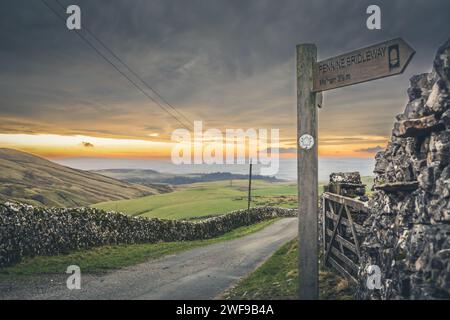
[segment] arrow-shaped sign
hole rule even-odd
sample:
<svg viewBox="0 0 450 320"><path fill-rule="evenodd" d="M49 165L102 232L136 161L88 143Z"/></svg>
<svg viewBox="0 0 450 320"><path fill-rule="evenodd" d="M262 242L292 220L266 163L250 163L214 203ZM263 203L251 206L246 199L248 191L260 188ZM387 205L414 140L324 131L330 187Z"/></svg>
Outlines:
<svg viewBox="0 0 450 320"><path fill-rule="evenodd" d="M403 72L413 56L415 52L403 39L399 38L365 48L331 58L315 63L313 69L313 91L318 92L355 84L399 74Z"/></svg>

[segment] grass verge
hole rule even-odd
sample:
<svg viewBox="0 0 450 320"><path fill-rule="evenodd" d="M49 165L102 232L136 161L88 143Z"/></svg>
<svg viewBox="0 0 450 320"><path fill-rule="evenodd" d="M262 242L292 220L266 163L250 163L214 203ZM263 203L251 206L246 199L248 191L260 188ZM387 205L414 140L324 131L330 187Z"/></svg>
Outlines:
<svg viewBox="0 0 450 320"><path fill-rule="evenodd" d="M298 259L297 240L293 240L284 245L278 250L259 268L241 281L234 287L226 291L224 295L225 299L243 300L266 299L270 300L275 299L296 299L298 288ZM320 299L329 300L348 300L352 299L354 289L345 278L343 278L328 270L321 270L319 274Z"/></svg>
<svg viewBox="0 0 450 320"><path fill-rule="evenodd" d="M79 250L65 255L53 256L42 256L30 258L26 258L18 264L7 268L0 269L0 277L28 276L42 274L49 274L64 273L68 265L77 265L85 272L89 273L104 272L108 270L130 266L167 255L223 241L231 240L237 238L256 232L264 228L280 218L263 221L253 225L241 227L223 235L218 237L205 240L172 242L150 243L122 245L103 246L86 250Z"/></svg>

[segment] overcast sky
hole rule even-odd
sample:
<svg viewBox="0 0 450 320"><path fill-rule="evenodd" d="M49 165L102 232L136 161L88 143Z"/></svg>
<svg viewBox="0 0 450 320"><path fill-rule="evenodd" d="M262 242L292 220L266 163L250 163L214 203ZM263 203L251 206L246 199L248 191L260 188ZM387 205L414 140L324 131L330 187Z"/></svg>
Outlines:
<svg viewBox="0 0 450 320"><path fill-rule="evenodd" d="M430 71L433 57L438 47L450 37L450 0L411 1L293 0L289 1L277 0L100 0L78 1L58 0L65 5L78 4L82 11L82 27L87 27L106 43L168 101L192 120L203 120L207 127L224 128L280 128L283 146L292 148L295 138L296 119L295 82L295 45L312 41L318 46L319 60L395 37L402 37L418 52L403 75L327 92L320 113L320 135L324 153L361 152L361 145L371 148L384 145L390 133L395 115L402 111L406 103L408 80L411 75ZM179 125L125 80L55 16L41 1L17 0L2 0L0 4L0 134L52 134L148 140L166 136ZM382 8L382 31L371 31L366 28L366 7L376 3ZM64 13L54 0L46 1L56 9ZM347 151L342 145L351 145Z"/></svg>

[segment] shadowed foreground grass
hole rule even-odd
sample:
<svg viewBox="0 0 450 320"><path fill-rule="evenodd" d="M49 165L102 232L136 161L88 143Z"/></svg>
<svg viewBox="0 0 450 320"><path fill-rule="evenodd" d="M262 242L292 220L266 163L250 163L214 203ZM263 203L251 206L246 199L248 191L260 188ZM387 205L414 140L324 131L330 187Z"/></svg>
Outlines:
<svg viewBox="0 0 450 320"><path fill-rule="evenodd" d="M223 296L227 299L243 300L264 299L296 299L298 290L298 260L297 239L287 243L276 252L259 268L247 277L240 281L235 287L228 290ZM321 270L319 275L320 299L329 300L348 300L352 299L353 293L353 289L350 285L347 280L327 270Z"/></svg>
<svg viewBox="0 0 450 320"><path fill-rule="evenodd" d="M43 256L31 258L26 258L18 264L9 268L0 269L0 277L8 277L46 274L65 273L66 269L69 265L78 265L83 272L100 272L130 266L167 255L223 241L235 239L258 231L269 225L280 218L263 221L253 225L241 227L223 235L218 237L205 240L191 241L170 242L150 243L123 245L103 246L87 250L80 250L65 255L53 256Z"/></svg>

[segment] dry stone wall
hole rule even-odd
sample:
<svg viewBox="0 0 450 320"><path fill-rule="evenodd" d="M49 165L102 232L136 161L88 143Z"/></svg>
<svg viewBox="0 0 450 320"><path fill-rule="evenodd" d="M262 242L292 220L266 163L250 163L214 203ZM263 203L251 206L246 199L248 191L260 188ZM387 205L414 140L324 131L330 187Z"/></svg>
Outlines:
<svg viewBox="0 0 450 320"><path fill-rule="evenodd" d="M363 247L363 264L361 270L361 281L357 296L362 299L435 299L450 298L450 98L450 40L437 51L432 72L411 77L408 93L409 100L403 113L396 117L391 139L386 149L376 155L375 177L374 186L375 191L368 204L372 211L365 223L368 231ZM380 290L368 290L366 284L368 265L377 265L381 268L382 285Z"/></svg>
<svg viewBox="0 0 450 320"><path fill-rule="evenodd" d="M239 227L253 224L270 218L295 216L297 211L293 209L287 209L275 207L258 207L248 210L241 210L195 222L176 220L166 220L134 217L114 212L107 212L92 208L41 208L23 204L4 203L0 205L0 268L17 263L24 257L29 256L62 254L79 249L86 249L101 245L114 244L151 243L163 241L181 241L205 239L216 237Z"/></svg>

